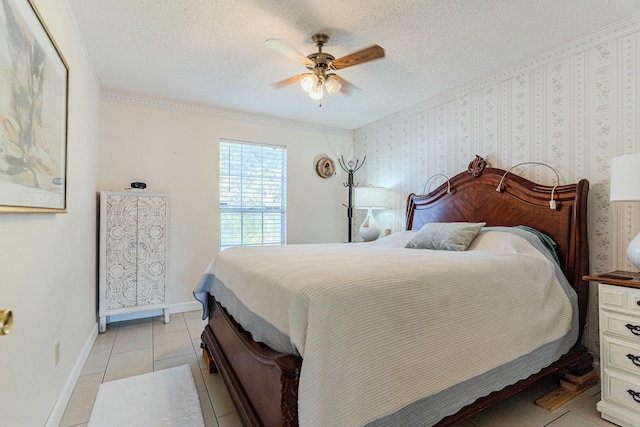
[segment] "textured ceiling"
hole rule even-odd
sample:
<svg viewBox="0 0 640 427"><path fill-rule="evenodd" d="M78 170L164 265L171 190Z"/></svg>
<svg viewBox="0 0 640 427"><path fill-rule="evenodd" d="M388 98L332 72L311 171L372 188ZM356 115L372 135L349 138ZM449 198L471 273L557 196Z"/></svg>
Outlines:
<svg viewBox="0 0 640 427"><path fill-rule="evenodd" d="M460 85L502 70L515 63L629 16L640 12L640 0L326 0L322 1L290 0L68 0L103 90L193 103L345 129L357 128ZM269 88L269 84L307 71L304 66L267 48L263 43L268 38L284 39L305 55L317 51L310 38L316 32L327 33L331 37L324 50L337 58L377 43L385 49L386 58L337 71L340 76L361 90L352 95L325 96L321 106L305 94L298 83L277 90Z"/></svg>

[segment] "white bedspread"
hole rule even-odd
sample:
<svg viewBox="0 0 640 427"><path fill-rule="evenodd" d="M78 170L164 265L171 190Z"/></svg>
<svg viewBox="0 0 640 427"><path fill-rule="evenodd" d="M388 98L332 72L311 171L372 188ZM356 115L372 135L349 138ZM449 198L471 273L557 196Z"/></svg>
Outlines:
<svg viewBox="0 0 640 427"><path fill-rule="evenodd" d="M411 232L398 233L373 243L302 245L289 245L274 247L241 247L226 249L218 254L207 271L231 290L242 304L287 336L303 359L299 388L299 418L301 426L361 426L390 415L409 404L495 369L550 343L561 343L552 352L553 359L528 362L519 376L523 378L547 365L569 349L574 342L563 342L575 321L573 310L575 297L564 282L562 287L556 276L556 264L521 235L527 232L481 232L467 252L404 249Z"/></svg>

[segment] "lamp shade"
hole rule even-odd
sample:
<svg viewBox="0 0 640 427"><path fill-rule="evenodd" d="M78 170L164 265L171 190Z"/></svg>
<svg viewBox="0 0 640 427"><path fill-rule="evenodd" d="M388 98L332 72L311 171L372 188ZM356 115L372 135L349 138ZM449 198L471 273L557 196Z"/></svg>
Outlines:
<svg viewBox="0 0 640 427"><path fill-rule="evenodd" d="M317 85L318 81L318 76L314 74L311 74L307 76L301 81L301 86L305 92L309 93L313 91L314 87Z"/></svg>
<svg viewBox="0 0 640 427"><path fill-rule="evenodd" d="M314 86L309 94L310 97L317 100L323 99L323 87L321 83L319 83Z"/></svg>
<svg viewBox="0 0 640 427"><path fill-rule="evenodd" d="M640 201L640 153L621 156L611 159L610 194L610 201Z"/></svg>
<svg viewBox="0 0 640 427"><path fill-rule="evenodd" d="M640 153L621 156L611 159L610 196L610 201L640 201L640 170L639 166L640 158ZM635 267L640 269L640 233L629 243L627 250L627 257Z"/></svg>
<svg viewBox="0 0 640 427"><path fill-rule="evenodd" d="M329 94L332 95L339 92L341 88L341 85L339 81L335 78L333 74L329 74L326 80L325 81L325 86Z"/></svg>
<svg viewBox="0 0 640 427"><path fill-rule="evenodd" d="M388 206L388 198L387 189L382 187L366 186L368 187L355 187L355 200L354 207L358 209L386 209Z"/></svg>

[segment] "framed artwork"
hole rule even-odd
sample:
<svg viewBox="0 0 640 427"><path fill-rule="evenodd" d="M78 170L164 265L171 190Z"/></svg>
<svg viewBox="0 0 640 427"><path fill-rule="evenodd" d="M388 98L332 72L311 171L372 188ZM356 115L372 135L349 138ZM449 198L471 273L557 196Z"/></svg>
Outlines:
<svg viewBox="0 0 640 427"><path fill-rule="evenodd" d="M0 9L0 176L0 212L42 212L63 213L67 211L67 193L66 182L67 170L68 66L31 0L3 0Z"/></svg>

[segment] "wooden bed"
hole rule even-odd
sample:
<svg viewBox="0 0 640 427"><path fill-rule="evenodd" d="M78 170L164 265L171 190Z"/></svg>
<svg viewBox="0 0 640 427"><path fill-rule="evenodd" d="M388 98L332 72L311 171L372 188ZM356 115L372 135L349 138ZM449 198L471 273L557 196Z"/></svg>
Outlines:
<svg viewBox="0 0 640 427"><path fill-rule="evenodd" d="M505 178L500 191L495 191L505 174L504 170L484 167L485 161L478 156L465 171L450 179L450 194L446 182L428 195L410 194L407 201L406 226L408 230L419 230L426 222L452 222L457 221L486 222L488 226L508 226L527 225L551 237L557 244L561 266L569 282L578 295L580 338L571 351L546 368L526 379L477 400L455 414L442 419L438 425L447 425L469 416L528 387L538 380L554 374L560 375L569 372L580 375L592 370L593 358L580 343L586 318L588 298L588 283L580 279L588 272L587 211L588 181L582 180L575 184L554 187L539 185L510 173ZM220 372L244 426L298 426L297 398L298 384L302 359L293 355L281 354L256 341L235 322L213 297L209 294L209 321L202 334L203 351L210 373ZM555 211L549 207L552 195L556 205Z"/></svg>

